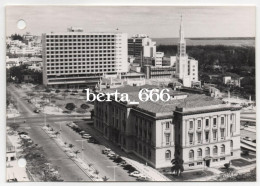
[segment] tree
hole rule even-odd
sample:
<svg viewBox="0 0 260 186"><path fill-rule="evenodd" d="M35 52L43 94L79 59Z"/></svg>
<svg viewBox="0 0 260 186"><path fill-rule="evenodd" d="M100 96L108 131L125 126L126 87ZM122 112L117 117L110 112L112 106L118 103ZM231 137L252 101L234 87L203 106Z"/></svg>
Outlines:
<svg viewBox="0 0 260 186"><path fill-rule="evenodd" d="M72 148L75 146L73 144L69 144L69 148L73 149Z"/></svg>
<svg viewBox="0 0 260 186"><path fill-rule="evenodd" d="M71 111L75 109L76 107L77 106L73 103L67 103L65 107L66 109Z"/></svg>
<svg viewBox="0 0 260 186"><path fill-rule="evenodd" d="M74 151L74 152L76 156L77 158L77 156L80 152L81 151L78 150Z"/></svg>
<svg viewBox="0 0 260 186"><path fill-rule="evenodd" d="M230 161L229 163L225 163L224 166L226 169L229 169L230 165Z"/></svg>
<svg viewBox="0 0 260 186"><path fill-rule="evenodd" d="M56 93L60 93L60 90L57 89L55 92Z"/></svg>
<svg viewBox="0 0 260 186"><path fill-rule="evenodd" d="M57 131L58 132L55 132L56 137L57 136L61 133Z"/></svg>
<svg viewBox="0 0 260 186"><path fill-rule="evenodd" d="M184 162L183 160L179 158L174 158L176 159L172 159L171 162L173 166L172 166L171 170L174 174L174 171L177 176L181 175L181 174L184 170L183 164Z"/></svg>
<svg viewBox="0 0 260 186"><path fill-rule="evenodd" d="M94 173L95 174L97 175L98 178L99 171L97 170L95 170Z"/></svg>
<svg viewBox="0 0 260 186"><path fill-rule="evenodd" d="M86 104L82 104L80 107L83 109L86 109L84 110L91 108Z"/></svg>
<svg viewBox="0 0 260 186"><path fill-rule="evenodd" d="M80 114L86 113L86 110L81 108L80 108L76 109L77 114L78 113L82 113Z"/></svg>
<svg viewBox="0 0 260 186"><path fill-rule="evenodd" d="M109 178L105 176L103 177L102 178L104 182L105 182L109 180Z"/></svg>

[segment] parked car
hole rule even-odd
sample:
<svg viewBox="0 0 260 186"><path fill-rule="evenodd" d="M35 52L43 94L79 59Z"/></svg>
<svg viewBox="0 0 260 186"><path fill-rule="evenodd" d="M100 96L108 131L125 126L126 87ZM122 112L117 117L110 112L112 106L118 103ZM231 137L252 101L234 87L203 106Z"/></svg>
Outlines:
<svg viewBox="0 0 260 186"><path fill-rule="evenodd" d="M82 134L82 138L87 139L91 138L92 137L88 134L84 134L83 136Z"/></svg>
<svg viewBox="0 0 260 186"><path fill-rule="evenodd" d="M108 154L111 150L112 149L106 148L102 150L103 155L104 154Z"/></svg>
<svg viewBox="0 0 260 186"><path fill-rule="evenodd" d="M256 139L251 141L254 143L256 143Z"/></svg>
<svg viewBox="0 0 260 186"><path fill-rule="evenodd" d="M19 136L23 139L30 139L30 137L24 134L22 134Z"/></svg>
<svg viewBox="0 0 260 186"><path fill-rule="evenodd" d="M139 177L144 175L142 174L138 171L134 171L129 174L129 175L135 177Z"/></svg>
<svg viewBox="0 0 260 186"><path fill-rule="evenodd" d="M35 109L34 111L35 113L39 113L41 111L39 109Z"/></svg>
<svg viewBox="0 0 260 186"><path fill-rule="evenodd" d="M131 173L137 170L132 166L128 164L127 163L124 167L125 170L128 170L129 173Z"/></svg>
<svg viewBox="0 0 260 186"><path fill-rule="evenodd" d="M121 166L125 166L127 164L126 161L125 162L124 160L117 165Z"/></svg>
<svg viewBox="0 0 260 186"><path fill-rule="evenodd" d="M29 135L28 134L27 132L18 132L18 135L23 135L21 134L25 135Z"/></svg>
<svg viewBox="0 0 260 186"><path fill-rule="evenodd" d="M138 177L137 176L137 181L151 181L151 179L150 178L143 175L142 175Z"/></svg>
<svg viewBox="0 0 260 186"><path fill-rule="evenodd" d="M242 138L244 139L242 140L251 141L253 140L251 138L246 136L247 137Z"/></svg>
<svg viewBox="0 0 260 186"><path fill-rule="evenodd" d="M89 138L88 142L96 144L99 144L99 141L92 137L90 138Z"/></svg>
<svg viewBox="0 0 260 186"><path fill-rule="evenodd" d="M112 151L111 151L106 155L109 157L115 156L116 154Z"/></svg>

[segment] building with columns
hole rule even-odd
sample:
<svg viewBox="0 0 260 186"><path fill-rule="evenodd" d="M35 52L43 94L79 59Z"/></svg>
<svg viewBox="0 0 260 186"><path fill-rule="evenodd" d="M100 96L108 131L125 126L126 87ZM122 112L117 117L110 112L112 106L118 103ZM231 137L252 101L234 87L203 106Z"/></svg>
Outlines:
<svg viewBox="0 0 260 186"><path fill-rule="evenodd" d="M166 102L160 101L155 102L151 101L144 102L139 101L138 94L143 87L150 90L155 87L146 85L139 87L133 87L127 86L115 89L110 89L103 91L105 94L112 93L116 90L121 93L127 93L131 102L124 102L116 101L112 98L110 102L101 102L95 101L94 106L94 127L102 133L104 137L119 146L127 153L133 153L155 168L172 167L171 160L177 156L183 159L185 170L190 169L202 168L204 166L212 167L213 166L223 165L233 158L237 158L240 154L240 108L225 104L220 100L203 95L190 94L178 91L169 90L170 100Z"/></svg>
<svg viewBox="0 0 260 186"><path fill-rule="evenodd" d="M184 169L202 168L206 166L210 167L215 166L224 165L222 164L227 163L232 159L240 158L240 107L235 107L228 104L222 104L223 101L212 98L211 101L201 102L200 98L196 99L195 98L177 106L174 115L173 122L175 125L175 129L178 134L175 139L176 145L179 152L178 156L184 160Z"/></svg>
<svg viewBox="0 0 260 186"><path fill-rule="evenodd" d="M188 87L192 87L193 84L197 82L198 82L198 61L188 56L186 52L186 42L184 36L184 32L182 18L181 16L181 21L179 33L179 38L178 49L176 59L176 77L182 80L183 86Z"/></svg>

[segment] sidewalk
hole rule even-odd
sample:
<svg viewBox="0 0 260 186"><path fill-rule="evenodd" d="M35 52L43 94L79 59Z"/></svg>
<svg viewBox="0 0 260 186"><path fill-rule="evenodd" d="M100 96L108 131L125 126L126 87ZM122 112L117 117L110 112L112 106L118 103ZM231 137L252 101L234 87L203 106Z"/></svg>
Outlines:
<svg viewBox="0 0 260 186"><path fill-rule="evenodd" d="M92 127L88 126L84 126L87 127L90 131L91 129L90 134L93 136L98 137L98 139L101 143L102 144L108 148L112 149L112 150L123 158L126 162L134 167L146 176L150 178L154 181L171 181L170 179L165 176L155 169L142 163L139 163L144 161L137 157L133 154L129 154L125 152L124 152L118 147L114 144L113 144L109 141L103 137L101 133Z"/></svg>
<svg viewBox="0 0 260 186"><path fill-rule="evenodd" d="M147 166L131 159L124 157L122 157L126 162L134 167L138 170L143 174L146 175L151 178L152 181L171 181L170 179L165 176L155 169L149 166Z"/></svg>

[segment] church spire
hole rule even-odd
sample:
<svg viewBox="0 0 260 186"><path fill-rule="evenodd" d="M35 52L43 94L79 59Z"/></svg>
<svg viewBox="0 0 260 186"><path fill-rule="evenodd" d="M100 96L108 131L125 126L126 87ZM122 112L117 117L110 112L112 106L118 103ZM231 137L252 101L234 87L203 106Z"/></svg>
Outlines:
<svg viewBox="0 0 260 186"><path fill-rule="evenodd" d="M183 24L182 17L182 13L181 15L181 19L180 26L179 35L180 43L184 43L185 42L184 35Z"/></svg>
<svg viewBox="0 0 260 186"><path fill-rule="evenodd" d="M181 20L180 24L179 37L178 52L179 56L186 56L186 44L184 36L184 31L183 27L182 14L181 16Z"/></svg>

